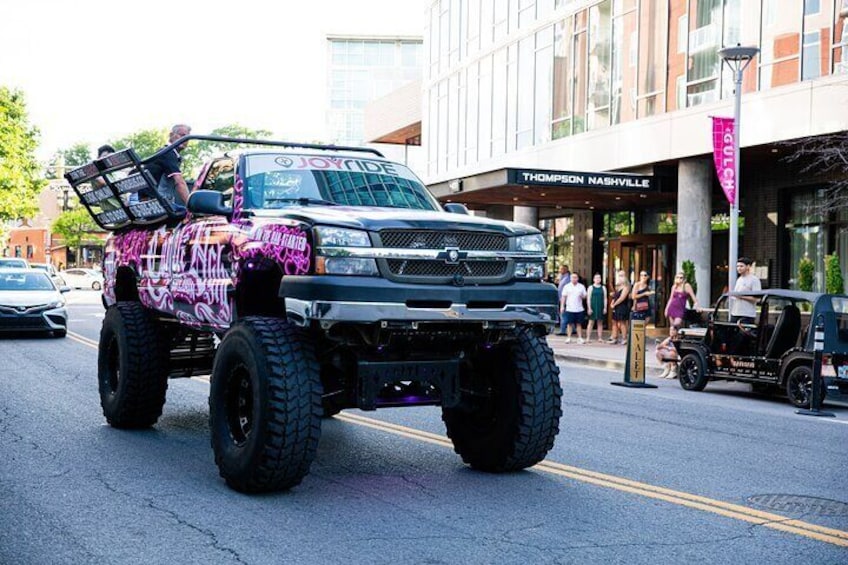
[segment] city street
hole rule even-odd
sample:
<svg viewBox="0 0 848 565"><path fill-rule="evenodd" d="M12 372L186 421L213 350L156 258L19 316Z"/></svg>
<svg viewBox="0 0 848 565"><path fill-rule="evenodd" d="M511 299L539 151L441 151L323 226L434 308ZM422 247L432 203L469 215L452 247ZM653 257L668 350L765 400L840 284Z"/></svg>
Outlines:
<svg viewBox="0 0 848 565"><path fill-rule="evenodd" d="M621 374L572 364L561 365L564 394L560 436L545 462L526 472L498 476L474 472L463 465L445 437L438 408L345 412L324 422L318 456L305 482L288 493L248 497L230 490L218 476L208 439L206 379L171 380L165 412L153 430L130 432L107 427L99 407L96 382L96 341L103 312L97 292L73 291L69 296L71 318L69 338L0 339L0 357L5 365L0 385L0 524L0 563L319 563L336 562L391 563L585 563L727 562L744 563L844 563L848 546L848 507L844 479L848 450L848 408L830 405L837 418L798 417L784 399L753 396L738 385L711 386L704 394L686 393L674 381L661 381L657 390L633 390L608 385Z"/></svg>

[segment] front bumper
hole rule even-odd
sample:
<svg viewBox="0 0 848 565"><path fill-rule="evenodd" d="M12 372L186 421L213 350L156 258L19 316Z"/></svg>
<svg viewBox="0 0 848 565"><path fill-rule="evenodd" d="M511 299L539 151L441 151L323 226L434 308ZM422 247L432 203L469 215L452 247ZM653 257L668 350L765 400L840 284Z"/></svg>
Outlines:
<svg viewBox="0 0 848 565"><path fill-rule="evenodd" d="M329 276L284 276L279 295L284 298L288 318L295 323L306 326L311 320L330 324L340 322L372 323L387 322L465 322L543 324L553 326L557 316L557 290L552 284L534 282L513 282L498 285L460 286L404 284L373 277Z"/></svg>
<svg viewBox="0 0 848 565"><path fill-rule="evenodd" d="M17 312L8 307L1 307L0 312L0 332L8 333L53 331L58 330L66 330L68 317L67 309L63 307L47 309L31 309L24 312Z"/></svg>

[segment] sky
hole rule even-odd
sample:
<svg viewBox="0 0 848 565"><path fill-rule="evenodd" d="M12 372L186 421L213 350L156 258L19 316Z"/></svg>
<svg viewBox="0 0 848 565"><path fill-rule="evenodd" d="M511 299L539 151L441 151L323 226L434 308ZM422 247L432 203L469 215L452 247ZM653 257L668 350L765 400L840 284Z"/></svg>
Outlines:
<svg viewBox="0 0 848 565"><path fill-rule="evenodd" d="M327 70L326 35L393 35L422 37L426 0L232 0L149 0L130 2L99 0L0 0L0 85L24 91L30 122L42 132L38 158L45 161L58 150L82 141L94 147L145 128L168 128L177 122L191 125L194 133L207 133L216 127L236 123L249 128L271 130L277 140L314 141L324 137Z"/></svg>

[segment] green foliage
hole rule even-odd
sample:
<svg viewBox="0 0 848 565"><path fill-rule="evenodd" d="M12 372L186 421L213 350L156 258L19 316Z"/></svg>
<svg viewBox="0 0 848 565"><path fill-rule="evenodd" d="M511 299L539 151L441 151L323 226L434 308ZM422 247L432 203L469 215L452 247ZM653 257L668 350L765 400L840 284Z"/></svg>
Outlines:
<svg viewBox="0 0 848 565"><path fill-rule="evenodd" d="M92 151L88 143L79 142L67 149L61 150L59 153L63 156L66 167L71 168L79 167L89 162L93 157Z"/></svg>
<svg viewBox="0 0 848 565"><path fill-rule="evenodd" d="M825 277L826 293L831 294L844 294L844 282L839 257L835 254L825 256Z"/></svg>
<svg viewBox="0 0 848 565"><path fill-rule="evenodd" d="M40 167L34 153L37 146L39 133L37 129L29 124L23 93L0 86L0 222L34 216L38 209L37 197L45 183L40 177Z"/></svg>
<svg viewBox="0 0 848 565"><path fill-rule="evenodd" d="M54 222L52 228L53 233L60 236L67 247L77 248L85 244L94 244L100 241L94 234L103 233L95 223L87 211L83 206L78 206L71 210L63 212Z"/></svg>
<svg viewBox="0 0 848 565"><path fill-rule="evenodd" d="M812 260L806 257L805 257L800 260L798 270L798 289L802 291L812 291L814 282L814 264Z"/></svg>
<svg viewBox="0 0 848 565"><path fill-rule="evenodd" d="M697 293L697 284L695 264L692 260L685 260L682 264L682 270L684 274L686 282L687 282L691 285L694 292Z"/></svg>
<svg viewBox="0 0 848 565"><path fill-rule="evenodd" d="M133 147L141 160L155 153L167 144L168 136L168 129L145 129L121 138L109 141L109 142L116 150L120 150Z"/></svg>
<svg viewBox="0 0 848 565"><path fill-rule="evenodd" d="M250 146L245 144L236 144L207 141L193 141L182 151L184 176L188 178L194 178L199 172L200 167L212 157L230 151ZM271 132L267 130L254 130L235 124L230 124L213 130L208 134L214 136L259 139L267 139L271 136Z"/></svg>

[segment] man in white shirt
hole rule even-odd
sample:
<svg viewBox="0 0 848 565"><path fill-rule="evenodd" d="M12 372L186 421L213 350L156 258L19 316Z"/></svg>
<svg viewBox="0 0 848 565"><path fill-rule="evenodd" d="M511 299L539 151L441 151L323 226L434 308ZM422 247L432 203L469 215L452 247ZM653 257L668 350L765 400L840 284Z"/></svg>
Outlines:
<svg viewBox="0 0 848 565"><path fill-rule="evenodd" d="M566 343L571 343L571 326L576 327L578 338L578 343L584 343L582 336L582 325L585 315L585 310L583 302L587 295L585 286L579 282L579 276L575 271L570 274L570 282L566 284L563 288L560 299L560 306L561 314L566 324Z"/></svg>
<svg viewBox="0 0 848 565"><path fill-rule="evenodd" d="M730 318L731 322L740 322L750 324L755 323L756 311L756 305L759 299L756 297L731 297ZM753 263L752 259L745 257L740 257L737 262L736 266L738 277L735 285L734 292L748 292L761 290L761 284L759 279L755 275L751 274L751 268Z"/></svg>

